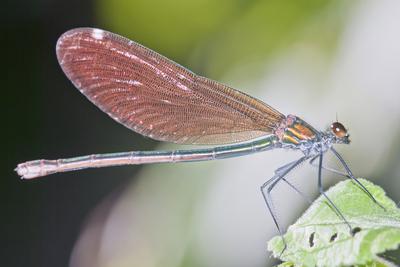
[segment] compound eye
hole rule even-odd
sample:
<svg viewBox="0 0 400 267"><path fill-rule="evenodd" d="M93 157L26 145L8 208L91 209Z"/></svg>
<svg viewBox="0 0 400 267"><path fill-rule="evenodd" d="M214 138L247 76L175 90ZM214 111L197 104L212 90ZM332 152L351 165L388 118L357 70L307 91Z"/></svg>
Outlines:
<svg viewBox="0 0 400 267"><path fill-rule="evenodd" d="M335 122L331 124L331 130L334 135L339 138L343 138L343 137L347 136L347 131L345 127L340 123L339 122Z"/></svg>

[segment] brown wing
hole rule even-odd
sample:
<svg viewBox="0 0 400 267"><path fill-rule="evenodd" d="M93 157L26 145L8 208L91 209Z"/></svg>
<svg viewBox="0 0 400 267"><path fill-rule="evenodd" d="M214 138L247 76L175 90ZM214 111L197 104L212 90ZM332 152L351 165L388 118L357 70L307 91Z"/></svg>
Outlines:
<svg viewBox="0 0 400 267"><path fill-rule="evenodd" d="M219 144L240 142L262 136L271 133L274 127L280 123L284 116L273 108L258 100L236 90L219 83L197 75L157 53L123 37L103 30L87 28L77 28L64 33L58 40L56 49L58 60L64 72L72 82L88 99L114 119L125 126L143 135L159 140L185 144Z"/></svg>

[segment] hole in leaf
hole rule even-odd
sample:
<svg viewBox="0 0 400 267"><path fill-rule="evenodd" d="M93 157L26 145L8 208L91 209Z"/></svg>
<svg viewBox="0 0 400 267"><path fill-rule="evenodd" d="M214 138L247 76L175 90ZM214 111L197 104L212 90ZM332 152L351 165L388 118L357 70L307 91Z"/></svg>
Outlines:
<svg viewBox="0 0 400 267"><path fill-rule="evenodd" d="M337 237L337 233L336 233L332 235L330 239L330 242L336 241L335 240Z"/></svg>
<svg viewBox="0 0 400 267"><path fill-rule="evenodd" d="M310 247L313 247L314 245L314 240L315 232L314 232L310 235L309 239L309 243Z"/></svg>
<svg viewBox="0 0 400 267"><path fill-rule="evenodd" d="M351 233L352 233L353 236L362 230L361 229L360 227L356 227L354 228L353 228Z"/></svg>

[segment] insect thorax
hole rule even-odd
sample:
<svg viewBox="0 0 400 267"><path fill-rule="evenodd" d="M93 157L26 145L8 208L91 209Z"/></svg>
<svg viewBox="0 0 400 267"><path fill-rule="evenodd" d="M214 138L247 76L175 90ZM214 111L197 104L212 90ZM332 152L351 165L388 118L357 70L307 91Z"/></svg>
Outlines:
<svg viewBox="0 0 400 267"><path fill-rule="evenodd" d="M283 148L295 149L299 149L306 155L315 155L325 151L329 149L332 144L332 141L330 136L317 130L303 120L296 116L292 115L288 115L282 123L276 129L274 133L278 137L281 144Z"/></svg>

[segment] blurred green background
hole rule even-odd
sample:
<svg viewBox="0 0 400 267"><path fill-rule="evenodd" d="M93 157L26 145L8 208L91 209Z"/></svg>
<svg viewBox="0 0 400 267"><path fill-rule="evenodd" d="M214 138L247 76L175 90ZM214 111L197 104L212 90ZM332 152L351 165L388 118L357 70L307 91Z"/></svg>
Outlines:
<svg viewBox="0 0 400 267"><path fill-rule="evenodd" d="M59 174L32 181L21 181L13 171L18 162L40 158L57 158L96 153L175 148L169 144L161 144L131 132L110 119L82 96L65 77L57 63L55 49L57 38L65 31L75 27L99 27L130 38L172 59L199 74L223 82L265 101L285 114L296 114L318 128L325 129L336 117L348 127L353 141L351 145L338 147L356 175L369 179L382 186L393 200L400 200L400 126L400 30L400 1L267 0L261 1L229 0L185 0L47 1L21 1L7 1L0 12L2 60L2 112L5 120L1 167L1 266L220 266L270 266L274 263L266 249L268 240L277 233L259 191L259 186L272 175L276 168L298 157L296 152L275 151L247 157L215 162L110 168ZM274 194L282 224L290 224L308 205L283 185ZM315 170L307 165L292 174L292 181L312 197L317 195ZM338 178L328 179L327 185L334 183Z"/></svg>

